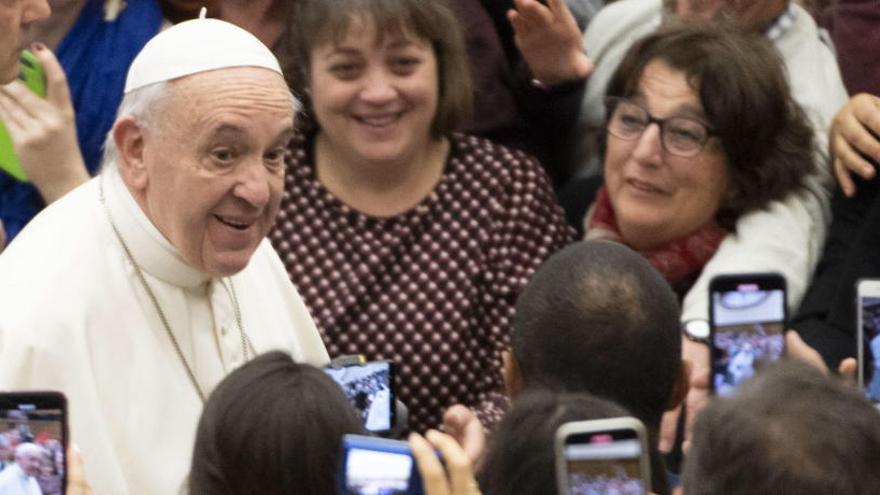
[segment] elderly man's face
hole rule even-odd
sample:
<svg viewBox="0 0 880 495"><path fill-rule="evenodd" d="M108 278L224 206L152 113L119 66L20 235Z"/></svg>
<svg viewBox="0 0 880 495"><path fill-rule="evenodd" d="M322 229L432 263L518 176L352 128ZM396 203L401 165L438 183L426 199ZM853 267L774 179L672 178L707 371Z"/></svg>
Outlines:
<svg viewBox="0 0 880 495"><path fill-rule="evenodd" d="M5 84L12 81L17 75L19 70L19 59L22 46L22 28L32 22L49 17L50 11L49 6L46 0L0 0L0 84Z"/></svg>
<svg viewBox="0 0 880 495"><path fill-rule="evenodd" d="M709 20L728 18L733 20L745 29L762 29L775 18L781 14L789 3L789 0L666 0L668 10L681 18L692 21Z"/></svg>
<svg viewBox="0 0 880 495"><path fill-rule="evenodd" d="M291 99L283 78L277 73L262 68L233 68L201 73L168 83L169 94L155 114L155 124L143 134L142 162L144 173L134 185L130 184L150 220L189 264L213 276L227 276L241 271L272 226L279 207L283 185L286 146L292 134L293 113Z"/></svg>
<svg viewBox="0 0 880 495"><path fill-rule="evenodd" d="M40 474L42 465L42 456L40 452L30 451L26 451L17 455L15 459L16 463L21 468L23 472L29 476L35 477Z"/></svg>

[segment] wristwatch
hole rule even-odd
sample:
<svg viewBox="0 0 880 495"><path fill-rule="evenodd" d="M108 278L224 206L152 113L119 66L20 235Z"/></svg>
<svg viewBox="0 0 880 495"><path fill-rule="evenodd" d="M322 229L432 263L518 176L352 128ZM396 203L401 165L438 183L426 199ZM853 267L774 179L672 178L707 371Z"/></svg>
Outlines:
<svg viewBox="0 0 880 495"><path fill-rule="evenodd" d="M709 345L710 327L709 322L704 319L692 319L682 323L681 327L683 336L691 341Z"/></svg>

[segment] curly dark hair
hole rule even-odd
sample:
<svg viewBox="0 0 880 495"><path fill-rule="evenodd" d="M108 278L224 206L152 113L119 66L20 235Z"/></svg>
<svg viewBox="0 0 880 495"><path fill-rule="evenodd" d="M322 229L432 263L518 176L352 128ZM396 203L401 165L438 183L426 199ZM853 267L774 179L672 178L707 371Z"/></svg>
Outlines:
<svg viewBox="0 0 880 495"><path fill-rule="evenodd" d="M746 33L721 23L696 25L682 24L665 28L637 42L628 52L612 78L607 90L607 96L628 97L635 93L646 66L655 61L661 61L684 73L700 100L710 124L716 131L726 158L730 181L730 186L715 219L723 227L733 231L737 218L747 212L766 207L769 203L805 188L805 180L816 168L815 138L813 129L805 113L792 97L782 60L770 42L760 35Z"/></svg>

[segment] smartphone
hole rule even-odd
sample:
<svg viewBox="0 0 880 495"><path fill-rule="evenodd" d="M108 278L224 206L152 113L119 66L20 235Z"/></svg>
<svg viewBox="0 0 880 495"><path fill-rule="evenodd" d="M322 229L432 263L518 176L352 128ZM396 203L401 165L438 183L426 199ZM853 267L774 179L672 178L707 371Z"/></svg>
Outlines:
<svg viewBox="0 0 880 495"><path fill-rule="evenodd" d="M342 495L421 495L423 491L422 483L415 460L407 442L367 436L348 434L343 437L342 446L343 450L341 466L338 472L338 493Z"/></svg>
<svg viewBox="0 0 880 495"><path fill-rule="evenodd" d="M0 441L0 482L0 492L25 495L32 493L65 493L67 481L66 455L68 440L65 397L60 392L9 392L0 394L0 436L4 437L4 441ZM17 477L21 490L14 488L10 491L3 480Z"/></svg>
<svg viewBox="0 0 880 495"><path fill-rule="evenodd" d="M710 282L710 321L711 381L713 392L719 395L729 395L741 383L753 375L757 367L779 359L784 354L784 334L787 327L786 284L783 276L776 273L747 273L716 276Z"/></svg>
<svg viewBox="0 0 880 495"><path fill-rule="evenodd" d="M555 447L558 490L560 495L600 494L613 493L624 495L644 495L651 491L650 461L645 427L638 419L630 417L569 422L562 425L556 430Z"/></svg>
<svg viewBox="0 0 880 495"><path fill-rule="evenodd" d="M46 81L43 69L37 58L30 52L22 49L20 60L20 68L19 79L32 91L39 96L46 97ZM19 181L28 182L27 178L21 167L20 162L15 152L12 140L2 122L0 122L0 169L4 170Z"/></svg>
<svg viewBox="0 0 880 495"><path fill-rule="evenodd" d="M323 370L339 384L343 391L363 420L367 431L378 433L390 431L394 426L396 420L395 413L394 374L395 369L393 361L366 361L360 356L355 356L346 360L337 359L328 367Z"/></svg>
<svg viewBox="0 0 880 495"><path fill-rule="evenodd" d="M880 357L880 279L859 279L856 287L857 299L857 331L856 335L857 343L858 368L857 375L859 387L864 391L866 397L874 403L880 403L880 371L878 357ZM866 372L865 361L869 364Z"/></svg>

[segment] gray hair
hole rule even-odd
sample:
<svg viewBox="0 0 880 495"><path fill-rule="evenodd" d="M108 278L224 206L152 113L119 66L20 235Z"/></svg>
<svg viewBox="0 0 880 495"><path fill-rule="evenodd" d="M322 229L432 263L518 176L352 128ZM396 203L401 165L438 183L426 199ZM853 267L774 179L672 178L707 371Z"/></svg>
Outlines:
<svg viewBox="0 0 880 495"><path fill-rule="evenodd" d="M15 449L15 458L17 459L23 455L28 454L43 455L44 452L46 452L44 448L34 443L26 442L18 445Z"/></svg>

